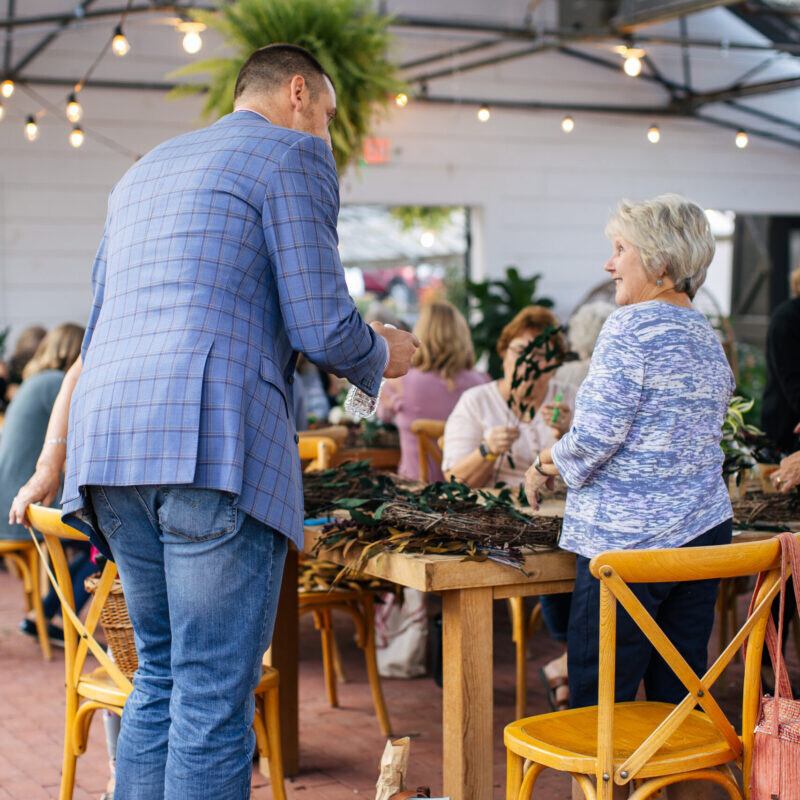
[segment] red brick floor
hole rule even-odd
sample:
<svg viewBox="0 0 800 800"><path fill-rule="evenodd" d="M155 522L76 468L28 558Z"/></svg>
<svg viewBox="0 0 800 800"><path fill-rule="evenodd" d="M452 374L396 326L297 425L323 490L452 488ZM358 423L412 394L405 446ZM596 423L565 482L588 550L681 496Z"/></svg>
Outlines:
<svg viewBox="0 0 800 800"><path fill-rule="evenodd" d="M20 583L6 572L0 570L0 800L34 800L58 797L63 731L63 654L57 650L53 663L43 662L37 642L20 634L16 629L24 608ZM301 774L287 782L288 797L294 800L352 800L357 796L372 798L384 742L374 715L361 652L353 644L347 621L343 622L338 636L349 681L340 687L340 709L329 709L324 695L319 641L310 618L302 619L300 669L300 712ZM384 688L395 734L412 736L408 786L430 785L434 792L441 792L441 692L429 677L410 681L384 680ZM514 717L514 661L505 606L499 602L495 609L495 800L504 798L505 752L502 746L502 727ZM98 715L93 723L87 752L78 761L74 800L100 797L107 778L107 759L102 724ZM547 711L544 691L536 676L539 667L560 652L546 634L535 634L529 666L529 714ZM536 797L554 800L570 797L568 778L548 771L537 782ZM735 716L742 670L736 666L723 677L722 704ZM269 781L254 771L252 797L256 800L272 799ZM796 661L792 668L796 680L798 672Z"/></svg>

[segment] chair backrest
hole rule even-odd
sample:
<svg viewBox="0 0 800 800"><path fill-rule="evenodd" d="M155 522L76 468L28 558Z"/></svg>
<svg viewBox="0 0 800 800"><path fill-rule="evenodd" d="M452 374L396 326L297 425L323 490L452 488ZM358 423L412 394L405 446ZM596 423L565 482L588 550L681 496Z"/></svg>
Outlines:
<svg viewBox="0 0 800 800"><path fill-rule="evenodd" d="M117 573L116 565L111 561L107 561L97 588L92 597L85 623L80 620L76 613L72 581L61 540L89 541L86 535L61 521L59 509L30 505L27 512L28 520L33 529L31 535L39 551L51 582L61 602L64 632L66 684L68 695L75 690L83 672L89 650L97 658L119 689L127 694L132 691L132 684L112 661L94 637L100 615ZM48 565L34 531L38 531L43 537L52 562L52 570Z"/></svg>
<svg viewBox="0 0 800 800"><path fill-rule="evenodd" d="M308 461L306 471L327 469L330 468L332 459L338 448L336 441L332 437L324 436L304 435L299 438L298 444L298 448L301 461Z"/></svg>
<svg viewBox="0 0 800 800"><path fill-rule="evenodd" d="M761 658L766 628L772 602L780 590L780 541L774 538L765 541L717 546L656 550L609 551L593 558L590 565L591 573L600 580L600 634L598 712L598 778L604 774L612 776L615 783L624 784L636 778L649 759L669 738L698 704L725 739L736 757L743 755L744 785L749 785L753 738L759 704ZM753 575L761 572L768 573L759 590L752 613L702 677L696 674L631 590L627 584L726 578ZM622 606L687 689L687 695L630 756L620 763L614 760L614 708L616 621L617 602ZM746 641L746 648L741 739L711 693L711 687ZM598 800L611 799L611 781L598 780Z"/></svg>
<svg viewBox="0 0 800 800"><path fill-rule="evenodd" d="M429 457L440 467L442 460L442 451L439 444L439 440L444 435L445 421L430 419L417 419L412 422L409 430L417 436L419 457L419 479L424 482L429 482Z"/></svg>

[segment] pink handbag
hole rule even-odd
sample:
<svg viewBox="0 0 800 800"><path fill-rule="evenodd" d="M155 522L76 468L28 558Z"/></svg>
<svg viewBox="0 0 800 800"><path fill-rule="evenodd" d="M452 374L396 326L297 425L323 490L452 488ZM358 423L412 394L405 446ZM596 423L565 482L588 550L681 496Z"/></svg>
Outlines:
<svg viewBox="0 0 800 800"><path fill-rule="evenodd" d="M800 800L800 698L793 700L791 687L782 652L782 637L784 621L784 601L787 573L787 562L791 564L795 596L800 609L800 547L795 536L790 533L784 533L779 536L781 547L781 581L779 622L777 632L771 616L767 622L766 641L776 678L775 696L764 695L760 702L759 721L755 729L753 760L750 788L750 800Z"/></svg>

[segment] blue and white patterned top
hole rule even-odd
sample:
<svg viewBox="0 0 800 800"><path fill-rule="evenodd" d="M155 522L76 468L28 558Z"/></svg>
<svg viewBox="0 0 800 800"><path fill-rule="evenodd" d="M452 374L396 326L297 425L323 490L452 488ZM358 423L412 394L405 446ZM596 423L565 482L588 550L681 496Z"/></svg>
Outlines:
<svg viewBox="0 0 800 800"><path fill-rule="evenodd" d="M560 547L590 558L608 549L644 549L681 546L732 516L730 500L722 475L721 427L735 383L720 343L705 317L696 310L651 300L622 307L609 316L598 339L587 378L578 391L572 427L552 449L552 458L568 488Z"/></svg>

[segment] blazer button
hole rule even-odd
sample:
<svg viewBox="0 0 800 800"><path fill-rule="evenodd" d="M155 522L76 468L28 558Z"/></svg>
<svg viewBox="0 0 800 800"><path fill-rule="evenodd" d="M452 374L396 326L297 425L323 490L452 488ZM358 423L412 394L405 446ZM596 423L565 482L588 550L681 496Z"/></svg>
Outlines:
<svg viewBox="0 0 800 800"><path fill-rule="evenodd" d="M299 438L300 438L298 434L296 433L294 436L294 440L296 444L299 443Z"/></svg>

